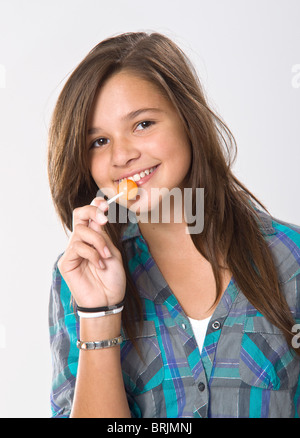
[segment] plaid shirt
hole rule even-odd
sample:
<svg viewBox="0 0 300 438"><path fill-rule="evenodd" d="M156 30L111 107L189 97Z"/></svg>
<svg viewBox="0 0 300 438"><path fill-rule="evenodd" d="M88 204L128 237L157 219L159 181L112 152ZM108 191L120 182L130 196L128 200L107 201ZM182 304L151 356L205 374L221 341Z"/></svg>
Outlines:
<svg viewBox="0 0 300 438"><path fill-rule="evenodd" d="M130 224L122 237L129 263L130 272L141 296L144 308L144 329L138 341L144 361L139 356L129 340L125 338L121 346L121 357L123 377L132 416L148 418L185 418L198 417L259 418L272 417L291 418L300 416L300 361L289 348L280 330L275 327L252 306L232 278L209 322L201 355L189 320L158 269L136 224ZM50 336L53 361L53 377L51 399L53 416L66 418L70 414L75 384L79 353L75 343L79 337L79 319L73 312L70 302L71 294L55 263L50 302ZM280 222L259 211L262 231L275 260L282 289L296 322L300 322L300 227Z"/></svg>

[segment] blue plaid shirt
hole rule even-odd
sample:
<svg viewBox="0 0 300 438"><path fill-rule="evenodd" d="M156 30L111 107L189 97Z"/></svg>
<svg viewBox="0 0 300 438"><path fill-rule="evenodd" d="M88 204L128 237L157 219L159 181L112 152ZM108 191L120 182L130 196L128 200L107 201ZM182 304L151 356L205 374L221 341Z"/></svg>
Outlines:
<svg viewBox="0 0 300 438"><path fill-rule="evenodd" d="M195 417L262 418L271 417L292 418L300 416L300 361L289 348L281 332L251 305L232 278L209 322L203 347L200 354L190 322L156 265L136 224L129 224L122 238L128 259L130 272L142 299L144 311L144 329L137 341L145 361L141 360L130 340L125 337L121 347L121 357L123 377L132 416L147 418L188 418ZM79 354L76 344L79 334L79 321L70 304L71 294L55 263L50 298L50 334L53 363L53 377L51 399L53 417L69 417L75 385ZM276 264L282 289L296 322L300 323L300 227L273 219L260 211L261 228L271 250Z"/></svg>

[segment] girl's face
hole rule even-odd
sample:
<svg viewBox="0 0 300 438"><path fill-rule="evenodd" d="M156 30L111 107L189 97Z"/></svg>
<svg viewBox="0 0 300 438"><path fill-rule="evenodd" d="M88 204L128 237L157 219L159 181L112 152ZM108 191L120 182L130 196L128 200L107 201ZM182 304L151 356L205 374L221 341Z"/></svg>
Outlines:
<svg viewBox="0 0 300 438"><path fill-rule="evenodd" d="M170 190L176 187L183 188L185 179L191 164L191 148L182 123L174 107L158 88L151 83L131 73L123 71L114 75L105 82L96 97L89 121L87 141L89 145L90 170L94 180L100 189L110 197L116 193L119 181L127 177L133 177L138 187L143 189L140 197L136 200L128 201L127 206L141 213L149 211L155 207L153 199L151 205L151 188L165 188ZM119 198L118 202L123 203Z"/></svg>

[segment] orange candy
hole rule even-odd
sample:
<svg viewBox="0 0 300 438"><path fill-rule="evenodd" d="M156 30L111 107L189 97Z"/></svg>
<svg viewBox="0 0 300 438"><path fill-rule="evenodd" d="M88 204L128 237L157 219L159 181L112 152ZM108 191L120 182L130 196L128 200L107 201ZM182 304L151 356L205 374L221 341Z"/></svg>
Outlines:
<svg viewBox="0 0 300 438"><path fill-rule="evenodd" d="M136 183L133 180L129 179L125 179L119 183L118 188L118 193L124 192L123 193L122 198L129 200L134 199L136 196L138 192L138 187Z"/></svg>

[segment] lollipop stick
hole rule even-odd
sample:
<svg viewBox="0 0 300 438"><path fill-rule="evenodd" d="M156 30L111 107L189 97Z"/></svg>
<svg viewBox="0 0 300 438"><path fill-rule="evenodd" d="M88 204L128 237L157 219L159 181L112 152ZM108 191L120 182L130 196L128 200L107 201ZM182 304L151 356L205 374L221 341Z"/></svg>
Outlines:
<svg viewBox="0 0 300 438"><path fill-rule="evenodd" d="M107 200L107 204L109 204L113 202L124 194L124 192L121 192L117 194L111 198L112 199Z"/></svg>

